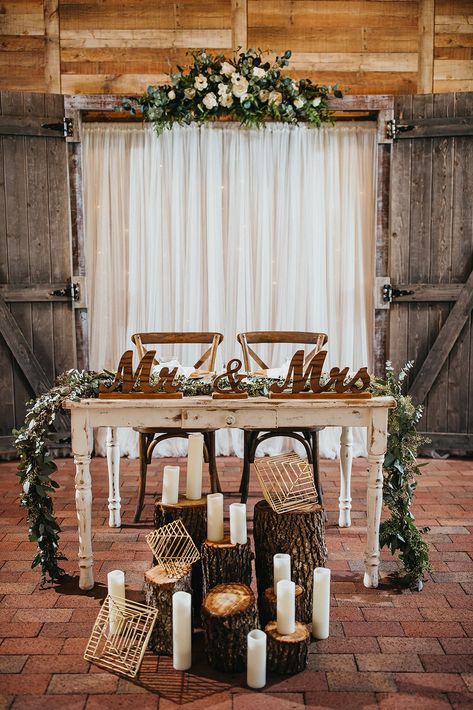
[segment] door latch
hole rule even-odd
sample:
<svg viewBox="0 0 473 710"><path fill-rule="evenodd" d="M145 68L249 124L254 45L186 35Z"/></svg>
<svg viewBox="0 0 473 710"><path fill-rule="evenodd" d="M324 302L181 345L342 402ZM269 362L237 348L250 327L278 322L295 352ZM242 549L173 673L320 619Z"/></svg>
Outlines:
<svg viewBox="0 0 473 710"><path fill-rule="evenodd" d="M394 299L406 296L413 295L415 291L409 290L401 290L394 287L389 283L383 285L382 293L383 295L383 303L392 303Z"/></svg>
<svg viewBox="0 0 473 710"><path fill-rule="evenodd" d="M63 297L70 298L71 300L76 302L80 300L80 287L79 283L71 283L64 288L55 290L50 292L51 296L59 297Z"/></svg>

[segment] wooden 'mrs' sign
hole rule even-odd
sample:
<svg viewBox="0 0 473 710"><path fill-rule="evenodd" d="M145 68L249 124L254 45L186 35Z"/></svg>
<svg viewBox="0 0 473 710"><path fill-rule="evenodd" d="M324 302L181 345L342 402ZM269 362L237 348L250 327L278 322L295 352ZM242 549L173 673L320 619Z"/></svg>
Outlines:
<svg viewBox="0 0 473 710"><path fill-rule="evenodd" d="M162 368L157 383L153 385L149 383L156 350L151 350L145 353L135 372L133 368L133 350L128 350L122 355L114 380L110 386L100 384L99 391L99 398L109 399L114 398L128 399L143 398L181 398L183 393L178 391L179 383L174 381L177 374L177 369Z"/></svg>
<svg viewBox="0 0 473 710"><path fill-rule="evenodd" d="M328 380L322 384L321 380L324 364L327 354L325 350L319 351L310 361L304 371L304 350L299 350L294 355L291 361L285 381L282 385L275 383L270 387L270 398L299 398L303 397L322 398L371 398L371 394L366 391L370 384L370 377L366 367L360 368L351 379L347 381L349 370L348 366L342 369L335 367L330 370ZM308 382L311 391L303 392ZM285 391L292 383L291 391Z"/></svg>

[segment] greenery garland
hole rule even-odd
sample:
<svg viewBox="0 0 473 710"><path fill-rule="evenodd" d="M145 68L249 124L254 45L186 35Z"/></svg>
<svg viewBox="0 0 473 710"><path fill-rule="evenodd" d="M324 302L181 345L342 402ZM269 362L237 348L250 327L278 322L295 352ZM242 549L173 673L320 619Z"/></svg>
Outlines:
<svg viewBox="0 0 473 710"><path fill-rule="evenodd" d="M64 558L59 549L60 528L54 516L52 495L58 484L50 477L58 469L48 453L48 442L56 416L65 400L98 396L100 383L110 385L115 375L107 371L101 373L72 370L58 378L56 386L29 404L24 426L15 433L19 463L18 474L22 488L20 502L26 510L29 529L29 540L37 543L37 551L31 567L41 566L41 584L60 581L66 573L58 564ZM389 362L386 368L386 379L373 379L372 394L395 397L397 408L389 411L388 430L388 446L384 467L384 502L392 515L381 524L380 541L382 546L388 546L393 553L398 551L405 571L397 576L403 585L421 589L423 575L428 569L428 547L421 535L428 529L417 529L410 509L420 467L416 461L417 449L424 440L417 434L416 427L423 409L414 406L410 398L402 395L402 385L411 364L406 365L397 379ZM210 394L212 387L212 377L180 379L184 396ZM268 394L270 384L275 381L262 377L251 377L246 380L245 387L251 396L264 396Z"/></svg>
<svg viewBox="0 0 473 710"><path fill-rule="evenodd" d="M186 70L178 65L178 71L170 76L171 84L149 87L144 95L128 97L122 101L122 109L133 113L142 112L145 121L152 122L158 135L175 124L203 123L221 118L234 120L246 127L259 127L269 120L292 124L303 122L312 127L318 127L325 122L334 123L328 108L328 101L331 95L339 98L343 96L337 85L333 87L315 84L309 79L294 80L283 72L288 65L291 54L290 49L272 63L263 61L263 53L259 50L250 49L245 52L236 52L231 60L222 55L213 55L204 50L192 51L193 65Z"/></svg>

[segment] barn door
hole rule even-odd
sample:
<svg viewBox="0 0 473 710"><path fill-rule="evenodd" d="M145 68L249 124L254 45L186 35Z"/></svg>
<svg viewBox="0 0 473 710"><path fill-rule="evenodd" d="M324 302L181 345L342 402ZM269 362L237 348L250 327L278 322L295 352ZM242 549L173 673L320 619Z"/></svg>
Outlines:
<svg viewBox="0 0 473 710"><path fill-rule="evenodd" d="M420 428L433 440L429 448L449 452L473 452L473 329L472 325L473 279L473 93L400 97L396 100L391 182L390 278L384 285L384 303L389 309L389 355L395 366L400 367L408 360L414 360L414 369L409 379L409 391L415 402L424 404L425 410Z"/></svg>
<svg viewBox="0 0 473 710"><path fill-rule="evenodd" d="M27 400L49 388L57 375L75 365L74 300L79 297L78 288L72 281L67 150L63 129L63 96L1 91L0 97L0 277L0 454L12 450L11 428L22 425ZM58 430L65 432L68 420L63 416L58 423Z"/></svg>

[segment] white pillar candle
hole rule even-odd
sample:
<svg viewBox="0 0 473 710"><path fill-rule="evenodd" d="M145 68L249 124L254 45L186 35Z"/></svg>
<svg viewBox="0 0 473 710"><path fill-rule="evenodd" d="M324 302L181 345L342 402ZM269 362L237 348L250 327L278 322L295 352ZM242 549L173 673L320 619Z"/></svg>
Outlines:
<svg viewBox="0 0 473 710"><path fill-rule="evenodd" d="M125 599L125 576L123 571L119 570L112 570L107 575L108 594L112 597L112 602L110 605L109 618L110 632L113 634L117 633L118 628L117 609L116 602L119 606L119 600Z"/></svg>
<svg viewBox="0 0 473 710"><path fill-rule="evenodd" d="M163 474L162 501L163 504L178 504L179 488L179 482L180 470L179 466L165 466Z"/></svg>
<svg viewBox="0 0 473 710"><path fill-rule="evenodd" d="M200 433L191 433L188 438L188 450L187 473L186 498L192 500L199 500L202 496L202 477L203 455L203 435Z"/></svg>
<svg viewBox="0 0 473 710"><path fill-rule="evenodd" d="M291 580L291 558L289 554L278 553L273 556L273 566L274 588L274 593L277 594L277 585L279 581L284 580Z"/></svg>
<svg viewBox="0 0 473 710"><path fill-rule="evenodd" d="M327 639L329 635L330 599L330 585L331 573L330 569L323 568L319 567L314 569L313 578L313 603L312 626L312 634L315 639Z"/></svg>
<svg viewBox="0 0 473 710"><path fill-rule="evenodd" d="M267 638L265 632L257 629L249 632L247 638L247 685L251 688L256 689L263 688L266 683L266 654Z"/></svg>
<svg viewBox="0 0 473 710"><path fill-rule="evenodd" d="M222 493L215 493L207 495L207 538L209 541L218 542L222 541L224 537L224 518L223 505L224 499Z"/></svg>
<svg viewBox="0 0 473 710"><path fill-rule="evenodd" d="M192 622L191 603L192 599L191 594L181 591L173 593L172 605L173 663L174 669L181 671L187 670L191 667L192 659Z"/></svg>
<svg viewBox="0 0 473 710"><path fill-rule="evenodd" d="M229 506L230 514L230 538L231 544L247 544L247 531L246 508L246 504L242 503L234 503Z"/></svg>
<svg viewBox="0 0 473 710"><path fill-rule="evenodd" d="M280 580L277 586L277 630L280 635L289 635L295 632L295 583L288 580Z"/></svg>

